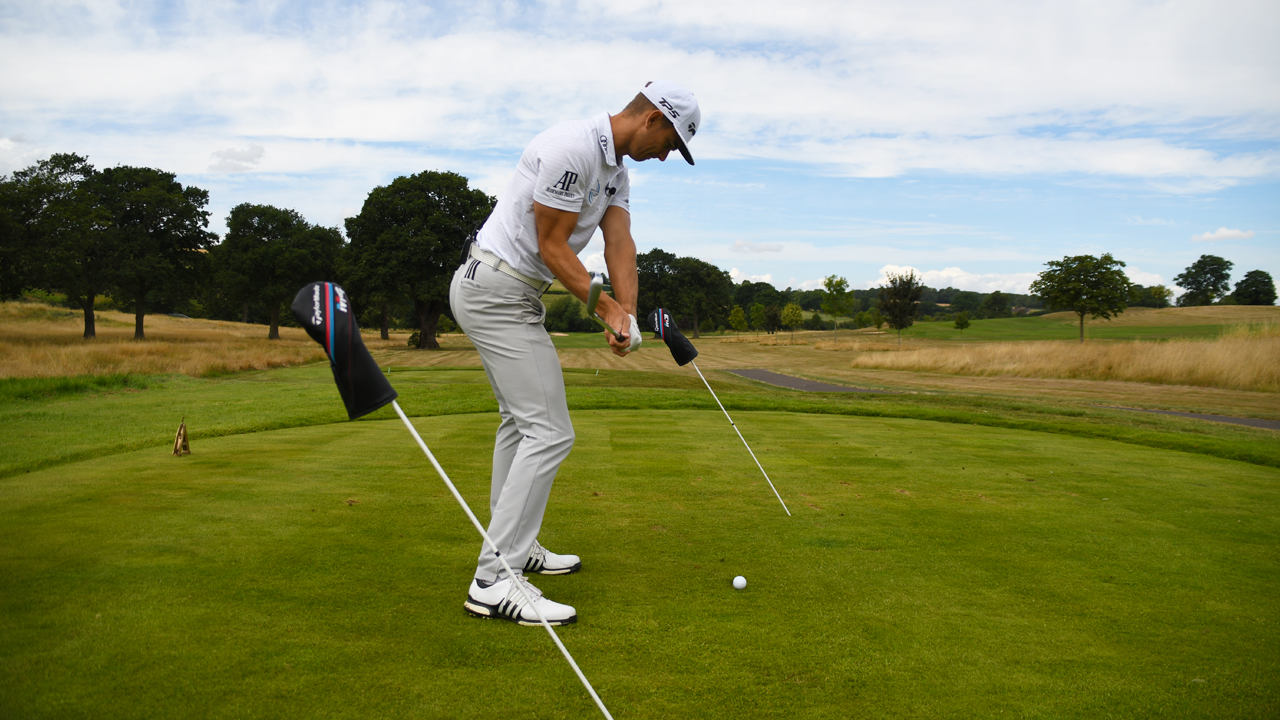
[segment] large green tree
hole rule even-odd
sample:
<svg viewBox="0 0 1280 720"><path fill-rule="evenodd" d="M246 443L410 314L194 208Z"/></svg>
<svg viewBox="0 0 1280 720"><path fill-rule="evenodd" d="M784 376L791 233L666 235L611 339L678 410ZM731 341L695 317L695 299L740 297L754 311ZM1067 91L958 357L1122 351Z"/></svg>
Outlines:
<svg viewBox="0 0 1280 720"><path fill-rule="evenodd" d="M352 244L359 246L363 263L382 263L391 268L396 280L393 288L383 284L384 275L365 270L357 285L364 281L371 301L377 302L380 294L394 292L396 288L412 300L419 329L419 348L440 349L435 334L440 316L448 307L448 292L452 274L458 265L461 251L476 226L491 213L496 200L481 191L469 187L466 177L450 172L425 171L411 176L397 178L387 186L379 186L369 193L359 215L346 220L347 234Z"/></svg>
<svg viewBox="0 0 1280 720"><path fill-rule="evenodd" d="M36 243L31 239L33 218L24 187L12 178L4 177L0 179L0 300L7 300L19 297L23 291L36 285L33 263L35 256Z"/></svg>
<svg viewBox="0 0 1280 720"><path fill-rule="evenodd" d="M19 224L23 230L14 240L26 244L19 253L25 278L20 284L29 287L35 286L63 294L82 308L84 315L84 339L96 338L95 302L97 297L109 288L115 236L108 232L111 222L110 215L89 187L98 173L85 157L72 154L56 154L14 174L6 193L11 199L12 221Z"/></svg>
<svg viewBox="0 0 1280 720"><path fill-rule="evenodd" d="M1220 257L1211 255L1202 255L1198 260L1173 279L1175 283L1185 291L1178 301L1178 306L1194 306L1209 305L1226 295L1230 288L1230 273L1233 263Z"/></svg>
<svg viewBox="0 0 1280 720"><path fill-rule="evenodd" d="M108 229L114 251L110 265L108 292L119 306L132 308L135 316L135 341L144 339L144 316L151 305L170 307L195 295L207 270L207 256L203 253L217 237L206 230L210 214L204 210L209 198L207 191L178 183L174 174L154 169L121 166L100 171L89 186L111 218Z"/></svg>
<svg viewBox="0 0 1280 720"><path fill-rule="evenodd" d="M996 290L987 296L983 301L980 310L983 317L988 318L999 318L1010 317L1012 314L1010 296Z"/></svg>
<svg viewBox="0 0 1280 720"><path fill-rule="evenodd" d="M833 341L838 341L838 334L839 318L854 312L856 299L850 295L848 282L845 278L832 275L824 278L823 285L825 294L821 303L821 308L824 313L835 316L833 324Z"/></svg>
<svg viewBox="0 0 1280 720"><path fill-rule="evenodd" d="M677 295L677 312L691 318L693 337L699 338L702 320L727 316L732 302L734 285L728 272L699 259L681 256L674 264L674 282L679 289Z"/></svg>
<svg viewBox="0 0 1280 720"><path fill-rule="evenodd" d="M214 251L215 278L245 293L244 302L259 304L268 311L270 320L268 339L279 339L279 320L282 309L305 284L331 278L343 241L338 229L312 225L295 210L245 203L233 208L227 218L228 231L223 241Z"/></svg>
<svg viewBox="0 0 1280 720"><path fill-rule="evenodd" d="M1263 270L1253 270L1245 274L1242 280L1238 281L1235 286L1234 297L1237 303L1241 305L1273 305L1277 299L1276 287L1271 275Z"/></svg>
<svg viewBox="0 0 1280 720"><path fill-rule="evenodd" d="M677 312L676 304L679 300L679 287L674 281L678 257L669 252L657 248L637 255L638 311L641 316L646 317L655 309L664 308L671 312Z"/></svg>
<svg viewBox="0 0 1280 720"><path fill-rule="evenodd" d="M1030 292L1039 297L1053 310L1072 310L1079 316L1080 342L1084 340L1084 319L1086 315L1094 319L1100 318L1107 319L1125 311L1129 297L1131 284L1122 269L1126 263L1115 259L1108 253L1099 258L1087 255L1065 257L1061 260L1046 263L1049 269L1042 271L1030 287Z"/></svg>
<svg viewBox="0 0 1280 720"><path fill-rule="evenodd" d="M888 275L887 282L879 291L879 309L891 328L898 332L898 344L901 345L901 332L912 325L919 309L919 301L924 289L920 278L913 270L906 273L892 273Z"/></svg>

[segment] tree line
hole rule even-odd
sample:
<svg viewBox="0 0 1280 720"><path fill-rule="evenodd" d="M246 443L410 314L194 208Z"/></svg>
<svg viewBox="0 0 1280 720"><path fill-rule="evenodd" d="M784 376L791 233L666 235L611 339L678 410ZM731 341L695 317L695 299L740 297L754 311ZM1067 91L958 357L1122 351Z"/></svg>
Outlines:
<svg viewBox="0 0 1280 720"><path fill-rule="evenodd" d="M84 311L84 338L96 337L95 310L104 302L135 314L135 339L145 339L144 315L158 312L268 324L268 338L278 338L280 324L294 324L290 314L282 312L299 288L316 280L336 280L344 285L362 310L361 323L380 325L384 339L394 312L419 328L419 347L437 347L436 330L447 307L448 284L463 245L496 204L493 198L468 186L466 178L453 173L429 171L397 179L370 192L359 214L345 220L346 239L338 228L312 224L295 210L249 203L236 205L226 218L227 233L221 239L209 231L208 191L178 183L173 172L124 166L97 170L82 155L58 154L0 180L0 298L13 299L31 290L57 294Z"/></svg>
<svg viewBox="0 0 1280 720"><path fill-rule="evenodd" d="M94 311L102 301L135 314L135 338L144 339L144 315L159 312L268 324L268 338L279 338L278 326L294 322L283 309L300 286L329 278L343 283L361 310L361 324L378 326L385 340L390 327L416 327L416 347L438 348L437 331L452 325L447 288L465 245L496 203L456 173L428 171L398 178L369 192L359 214L344 221L344 231L311 223L295 210L245 203L231 209L222 239L209 231L208 192L178 183L173 172L125 166L99 170L76 154L58 154L0 180L0 298L12 299L29 290L56 293L84 311L84 338L95 337ZM844 277L828 276L820 289L778 289L765 282L734 282L727 272L702 260L655 249L637 256L640 315L665 306L695 338L706 329L775 332L782 329L838 330L887 325L899 333L916 321L954 321L962 330L971 320L1066 309L1079 314L1082 340L1084 317L1107 318L1131 306L1168 307L1174 294L1168 287L1131 284L1114 257L1070 256L1049 263L1026 294L929 288L912 272L892 275L879 288L853 289ZM1259 269L1246 273L1230 292L1231 261L1205 254L1174 280L1184 291L1177 304L1275 304L1276 290L1270 275ZM547 297L546 326L552 331L596 331L579 301L567 294Z"/></svg>

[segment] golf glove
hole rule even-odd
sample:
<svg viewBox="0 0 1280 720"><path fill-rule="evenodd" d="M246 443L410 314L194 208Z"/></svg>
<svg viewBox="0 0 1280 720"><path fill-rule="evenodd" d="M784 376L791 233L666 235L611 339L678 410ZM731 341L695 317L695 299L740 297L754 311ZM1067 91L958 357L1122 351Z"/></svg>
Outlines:
<svg viewBox="0 0 1280 720"><path fill-rule="evenodd" d="M629 345L628 352L635 351L640 346L642 341L641 332L635 315L629 315L630 322L629 335Z"/></svg>

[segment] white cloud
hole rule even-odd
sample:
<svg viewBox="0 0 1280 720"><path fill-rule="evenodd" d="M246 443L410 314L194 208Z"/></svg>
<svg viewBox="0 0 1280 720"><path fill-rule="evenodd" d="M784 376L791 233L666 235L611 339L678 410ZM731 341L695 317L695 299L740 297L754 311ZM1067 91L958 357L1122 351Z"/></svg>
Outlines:
<svg viewBox="0 0 1280 720"><path fill-rule="evenodd" d="M1154 273L1146 272L1134 267L1125 267L1125 273L1131 282L1145 286L1165 285L1166 282L1161 275Z"/></svg>
<svg viewBox="0 0 1280 720"><path fill-rule="evenodd" d="M1243 240L1250 239L1255 235L1254 231L1243 231L1236 229L1230 229L1225 227L1221 227L1216 231L1203 233L1192 236L1192 241L1202 241Z"/></svg>
<svg viewBox="0 0 1280 720"><path fill-rule="evenodd" d="M743 239L736 239L730 248L732 252L771 253L777 253L782 251L783 247L782 243L759 243Z"/></svg>
<svg viewBox="0 0 1280 720"><path fill-rule="evenodd" d="M772 274L752 275L747 275L735 267L729 271L730 276L734 283L740 283L744 281L772 283Z"/></svg>
<svg viewBox="0 0 1280 720"><path fill-rule="evenodd" d="M242 172L255 169L266 153L262 145L252 144L247 148L243 150L232 148L213 152L212 156L216 162L210 164L209 172Z"/></svg>
<svg viewBox="0 0 1280 720"><path fill-rule="evenodd" d="M1173 221L1157 218L1144 218L1140 216L1126 216L1125 220L1126 224L1132 225L1149 226L1171 226L1177 224Z"/></svg>
<svg viewBox="0 0 1280 720"><path fill-rule="evenodd" d="M34 3L15 6L0 33L0 64L24 70L0 75L1 118L40 128L45 146L93 151L102 126L131 128L140 133L187 133L193 125L222 137L221 147L255 138L366 143L411 143L456 151L516 150L553 122L621 107L644 79L676 77L699 93L707 125L693 149L698 158L766 158L832 166L845 175L883 177L924 170L993 174L1064 173L1161 179L1168 191L1207 192L1243 178L1280 176L1280 154L1273 149L1234 153L1212 150L1187 128L1213 127L1218 136L1272 141L1280 128L1280 52L1265 28L1275 28L1280 9L1268 2L1207 3L1131 2L1030 5L1010 0L897 4L807 0L777 3L711 0L694 4L650 1L437 4L272 2L258 7L229 2L182 5L154 21L146 4L102 0L87 13L78 4ZM566 55L607 58L615 73L557 73Z"/></svg>
<svg viewBox="0 0 1280 720"><path fill-rule="evenodd" d="M864 282L864 287L873 288L885 285L890 274L899 274L913 272L920 277L924 285L940 289L948 287L977 292L991 292L997 290L1004 292L1023 294L1027 293L1029 285L1039 274L1035 272L1003 274L994 273L978 274L967 272L958 267L950 267L939 270L922 271L911 266L886 265L879 269L879 279Z"/></svg>

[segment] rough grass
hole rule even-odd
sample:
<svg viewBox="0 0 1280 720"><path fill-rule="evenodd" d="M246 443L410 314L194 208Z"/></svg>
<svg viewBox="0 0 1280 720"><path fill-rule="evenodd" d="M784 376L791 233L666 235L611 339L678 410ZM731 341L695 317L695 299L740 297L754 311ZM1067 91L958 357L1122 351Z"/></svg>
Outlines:
<svg viewBox="0 0 1280 720"><path fill-rule="evenodd" d="M900 352L874 352L886 349L877 344L864 348L852 342L847 349L859 353L850 363L851 367L934 372L970 375L1110 380L1167 384L1184 384L1219 388L1273 392L1280 391L1280 325L1235 327L1214 340L1173 340L1161 342L1121 342L1080 344L1053 341L970 344L961 346L913 348Z"/></svg>
<svg viewBox="0 0 1280 720"><path fill-rule="evenodd" d="M133 316L111 311L96 314L96 339L83 340L83 314L35 303L0 303L0 378L50 378L76 376L170 374L177 373L198 377L303 364L323 359L323 351L299 329L280 328L282 339L268 342L266 326L155 316L146 317L146 341L134 341Z"/></svg>

